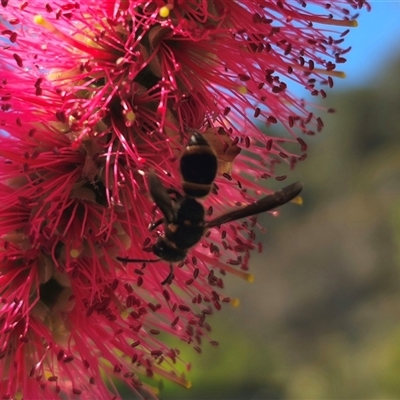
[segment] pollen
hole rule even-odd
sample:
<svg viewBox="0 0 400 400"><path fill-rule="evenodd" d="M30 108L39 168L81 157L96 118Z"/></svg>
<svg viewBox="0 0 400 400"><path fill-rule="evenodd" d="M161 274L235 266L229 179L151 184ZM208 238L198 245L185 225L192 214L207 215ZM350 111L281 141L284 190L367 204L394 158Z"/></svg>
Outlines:
<svg viewBox="0 0 400 400"><path fill-rule="evenodd" d="M45 26L47 28L48 26L52 26L44 17L40 15L35 15L33 19L34 19L34 23L39 24L37 25Z"/></svg>
<svg viewBox="0 0 400 400"><path fill-rule="evenodd" d="M247 274L247 282L252 283L253 283L255 278L253 274Z"/></svg>
<svg viewBox="0 0 400 400"><path fill-rule="evenodd" d="M303 204L303 198L300 196L295 197L292 201L292 202L296 204L301 205Z"/></svg>
<svg viewBox="0 0 400 400"><path fill-rule="evenodd" d="M62 38L63 34L50 22L47 19L40 15L36 15L33 19L36 24L41 26L48 30L50 32L61 38Z"/></svg>
<svg viewBox="0 0 400 400"><path fill-rule="evenodd" d="M46 370L44 374L45 378L48 379L53 376L53 373L50 371Z"/></svg>
<svg viewBox="0 0 400 400"><path fill-rule="evenodd" d="M192 387L192 382L188 380L184 381L186 382L185 386L188 390L189 389Z"/></svg>
<svg viewBox="0 0 400 400"><path fill-rule="evenodd" d="M237 298L232 298L230 302L230 304L234 307L238 307L240 304L240 300Z"/></svg>
<svg viewBox="0 0 400 400"><path fill-rule="evenodd" d="M136 120L136 115L134 111L132 110L130 110L125 113L125 118L127 122L132 123Z"/></svg>
<svg viewBox="0 0 400 400"><path fill-rule="evenodd" d="M83 42L77 40L73 37L66 34L61 31L45 18L41 15L36 15L32 18L34 23L43 27L47 30L53 35L64 42L72 46L76 49L88 54L93 57L101 59L110 59L114 56L108 52L105 52L101 49L96 48L97 46L90 38L86 38Z"/></svg>
<svg viewBox="0 0 400 400"><path fill-rule="evenodd" d="M76 258L79 257L80 253L81 255L81 251L77 249L74 249L70 250L70 255L72 258Z"/></svg>
<svg viewBox="0 0 400 400"><path fill-rule="evenodd" d="M240 86L238 86L237 90L240 94L244 95L248 93L248 91L246 87L242 85Z"/></svg>
<svg viewBox="0 0 400 400"><path fill-rule="evenodd" d="M170 4L165 6L164 6L159 9L159 16L163 18L167 18L170 14L170 12L173 7L174 6Z"/></svg>
<svg viewBox="0 0 400 400"><path fill-rule="evenodd" d="M80 256L81 255L83 250L83 246L81 242L77 241L74 241L69 252L69 253L72 258L76 258Z"/></svg>

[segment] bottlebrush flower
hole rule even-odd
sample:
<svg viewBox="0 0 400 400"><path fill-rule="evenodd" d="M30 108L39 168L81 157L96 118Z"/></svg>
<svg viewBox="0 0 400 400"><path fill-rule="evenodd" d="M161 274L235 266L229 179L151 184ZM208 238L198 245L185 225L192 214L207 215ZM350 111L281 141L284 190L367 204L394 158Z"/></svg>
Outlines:
<svg viewBox="0 0 400 400"><path fill-rule="evenodd" d="M3 398L65 398L80 394L82 398L106 398L119 395L113 379L122 380L140 395L148 396L155 391L140 380L144 376L163 376L190 387L182 372L187 365L179 357L179 349L169 347L164 336L176 336L199 350L204 339L213 343L205 317L232 300L222 294L224 273L229 272L250 280L247 270L250 250L257 248L253 228L255 220L232 223L210 231L175 270L172 284L161 285L169 271L169 263L123 264L116 257L149 258L149 248L160 232L148 232L148 224L161 215L148 196L147 173L153 169L167 187L180 188L179 155L193 130L201 131L214 146L219 160L219 174L212 194L204 201L210 216L240 203L247 203L268 191L261 183L263 179L284 180L286 170L305 158L306 145L303 137L323 128L321 120L306 109L306 104L292 95L286 82L295 81L316 96L325 97L324 85L332 86L337 64L345 62L342 44L346 32L329 31L326 26L355 27L353 11L369 5L361 0L321 2L265 1L161 1L96 1L18 2L2 0L2 36L0 98L2 136L0 178L0 296L0 392ZM267 125L282 124L287 134L276 137L253 120Z"/></svg>

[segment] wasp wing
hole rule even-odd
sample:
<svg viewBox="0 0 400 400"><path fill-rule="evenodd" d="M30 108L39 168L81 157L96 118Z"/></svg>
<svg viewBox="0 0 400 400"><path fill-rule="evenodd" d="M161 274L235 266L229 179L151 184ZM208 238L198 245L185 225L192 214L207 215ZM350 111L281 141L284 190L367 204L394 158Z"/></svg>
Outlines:
<svg viewBox="0 0 400 400"><path fill-rule="evenodd" d="M158 177L153 171L148 174L148 182L151 196L155 203L159 207L167 222L171 223L176 221L177 216L175 203L169 194L167 190L163 185L161 181Z"/></svg>
<svg viewBox="0 0 400 400"><path fill-rule="evenodd" d="M296 182L270 195L264 197L258 200L253 203L228 212L211 220L206 222L205 227L206 229L243 218L247 217L271 210L288 202L298 196L304 186L300 182Z"/></svg>

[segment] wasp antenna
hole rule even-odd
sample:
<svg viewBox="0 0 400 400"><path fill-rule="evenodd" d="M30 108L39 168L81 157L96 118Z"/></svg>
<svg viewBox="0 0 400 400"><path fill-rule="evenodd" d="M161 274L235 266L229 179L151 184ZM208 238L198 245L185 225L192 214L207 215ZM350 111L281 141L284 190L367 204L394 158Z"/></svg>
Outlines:
<svg viewBox="0 0 400 400"><path fill-rule="evenodd" d="M160 259L132 259L130 258L117 256L116 258L118 261L125 262L147 262L151 263L152 262L157 262L162 260Z"/></svg>

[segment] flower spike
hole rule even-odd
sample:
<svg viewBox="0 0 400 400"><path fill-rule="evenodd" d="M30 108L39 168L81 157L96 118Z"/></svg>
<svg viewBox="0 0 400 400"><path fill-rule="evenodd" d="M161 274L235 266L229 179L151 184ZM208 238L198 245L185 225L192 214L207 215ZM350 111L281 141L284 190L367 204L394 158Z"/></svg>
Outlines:
<svg viewBox="0 0 400 400"><path fill-rule="evenodd" d="M293 85L301 85L305 92L323 99L336 78L344 77L337 65L345 63L345 28L357 26L354 13L369 6L365 0L318 1L260 0L114 1L85 0L46 2L35 0L16 2L3 0L2 4L0 63L1 144L0 149L0 398L93 399L120 398L116 380L123 381L137 398L156 398L158 392L150 383L153 377L163 377L187 388L192 385L182 372L191 369L166 337L171 336L201 352L200 344L206 340L215 345L206 318L227 303L236 306L239 300L224 296L224 276L231 273L251 283L253 275L248 272L251 252L262 247L255 237L256 216L234 220L224 214L229 210L253 210L272 193L269 182L285 180L293 168L308 157L306 139L323 129L323 121L311 107L292 93ZM181 157L191 137L199 134L209 145L215 179L205 183L207 198L198 201L201 219L182 218L182 197L193 205L182 184ZM189 238L182 234L177 241L174 233L192 224L199 228L198 241L184 249L184 257L172 265L163 257L153 255L157 243L179 252L179 244ZM157 198L149 178L153 173L161 183ZM200 164L203 173L209 161Z"/></svg>

